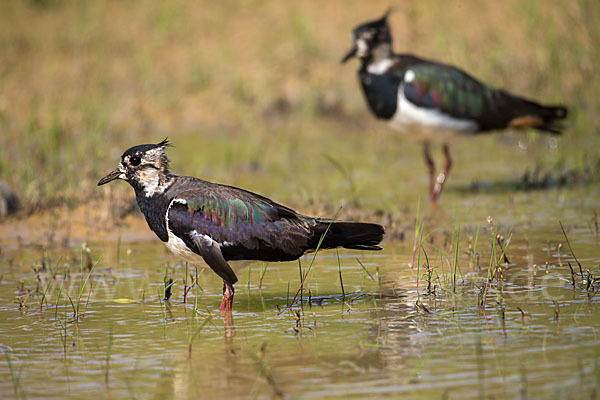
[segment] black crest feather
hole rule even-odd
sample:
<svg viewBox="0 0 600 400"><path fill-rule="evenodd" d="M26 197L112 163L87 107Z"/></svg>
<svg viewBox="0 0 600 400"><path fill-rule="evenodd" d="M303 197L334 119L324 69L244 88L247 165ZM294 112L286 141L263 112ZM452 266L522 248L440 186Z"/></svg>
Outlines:
<svg viewBox="0 0 600 400"><path fill-rule="evenodd" d="M387 20L387 19L391 13L393 13L395 10L395 8L390 6L388 8L380 19L381 20Z"/></svg>
<svg viewBox="0 0 600 400"><path fill-rule="evenodd" d="M161 141L161 142L156 145L158 147L173 147L171 143L169 141L167 136L166 138Z"/></svg>

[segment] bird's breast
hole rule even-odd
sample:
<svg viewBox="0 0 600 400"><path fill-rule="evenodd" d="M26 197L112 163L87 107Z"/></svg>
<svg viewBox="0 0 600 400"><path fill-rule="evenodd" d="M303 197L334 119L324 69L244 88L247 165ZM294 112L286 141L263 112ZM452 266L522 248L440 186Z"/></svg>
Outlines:
<svg viewBox="0 0 600 400"><path fill-rule="evenodd" d="M363 71L359 73L360 81L364 94L370 109L377 118L388 119L392 117L396 111L399 81L388 73L378 74L374 74Z"/></svg>

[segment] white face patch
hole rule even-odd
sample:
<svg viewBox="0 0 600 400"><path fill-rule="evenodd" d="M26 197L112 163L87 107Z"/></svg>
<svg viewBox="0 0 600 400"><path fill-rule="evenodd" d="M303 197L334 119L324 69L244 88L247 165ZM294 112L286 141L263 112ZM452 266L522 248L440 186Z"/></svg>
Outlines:
<svg viewBox="0 0 600 400"><path fill-rule="evenodd" d="M136 172L137 181L143 185L144 191L146 197L151 197L155 195L164 193L172 183L172 179L166 179L161 183L161 175L160 171L154 168L142 168Z"/></svg>
<svg viewBox="0 0 600 400"><path fill-rule="evenodd" d="M127 181L127 180L125 172L125 168L122 163L119 163L117 170L118 169L120 173L121 174L117 177L120 179Z"/></svg>
<svg viewBox="0 0 600 400"><path fill-rule="evenodd" d="M159 160L160 158L164 153L164 148L160 147L159 147L152 149L145 152L142 159L153 162Z"/></svg>
<svg viewBox="0 0 600 400"><path fill-rule="evenodd" d="M367 57L369 53L369 49L368 45L364 39L360 38L356 40L357 50L357 55L360 59L361 58Z"/></svg>
<svg viewBox="0 0 600 400"><path fill-rule="evenodd" d="M386 73L393 63L393 60L389 58L386 58L378 60L376 62L370 63L367 67L367 71L372 74L379 75Z"/></svg>

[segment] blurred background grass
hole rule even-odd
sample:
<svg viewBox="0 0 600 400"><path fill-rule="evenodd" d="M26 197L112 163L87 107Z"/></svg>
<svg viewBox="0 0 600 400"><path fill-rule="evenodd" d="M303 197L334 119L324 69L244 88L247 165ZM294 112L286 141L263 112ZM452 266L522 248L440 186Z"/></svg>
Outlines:
<svg viewBox="0 0 600 400"><path fill-rule="evenodd" d="M539 168L553 170L598 168L600 127L597 69L600 59L600 3L592 0L475 2L471 1L318 1L286 2L244 1L200 2L14 0L0 2L0 178L14 189L28 212L58 204L77 205L91 198L132 197L125 183L104 191L96 190L96 181L115 166L125 148L144 142L157 142L168 136L175 147L170 150L173 172L248 188L305 211L333 215L340 206L394 215L416 208L418 198L426 199L427 184L419 145L396 137L391 129L369 115L356 79L356 64L340 66L339 60L350 45L349 34L354 25L380 16L390 5L397 9L391 18L396 51L413 53L459 66L486 82L547 103L565 102L572 111L567 130L559 141L530 132L524 135L493 136L458 141L453 147L456 163L448 186L467 187L474 182L518 179L524 171ZM450 190L445 196L462 196Z"/></svg>

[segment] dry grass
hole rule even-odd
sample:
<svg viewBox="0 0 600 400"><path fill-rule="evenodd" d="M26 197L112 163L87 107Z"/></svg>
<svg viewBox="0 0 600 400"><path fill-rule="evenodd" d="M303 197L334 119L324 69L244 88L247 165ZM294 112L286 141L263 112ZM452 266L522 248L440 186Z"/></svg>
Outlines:
<svg viewBox="0 0 600 400"><path fill-rule="evenodd" d="M168 135L177 148L171 150L174 171L246 187L304 209L333 214L342 203L393 213L403 212L401 204L414 204L426 185L417 145L394 138L389 129L369 115L356 82L355 65L339 66L339 60L349 45L349 31L358 23L380 15L389 5L389 1L285 2L156 2L19 0L0 3L0 179L8 181L31 211L51 203L76 202L97 194L94 182L115 165L123 149L141 142L156 142ZM431 58L459 65L485 81L549 102L566 102L574 110L570 129L557 152L548 152L542 144L539 152L516 155L515 166L528 167L535 163L577 165L599 153L587 144L598 137L599 84L596 67L600 62L600 3L593 1L438 2L432 0L392 2L397 11L391 18L396 50L413 52ZM479 140L476 148L485 150L471 156L471 162L485 161L476 173L499 170L487 153L496 151L497 141L492 138ZM465 154L462 168L457 164L457 181L478 178ZM469 144L460 144L461 154L468 153ZM114 190L130 195L124 184ZM332 204L327 210L316 205ZM336 163L346 170L344 177Z"/></svg>

